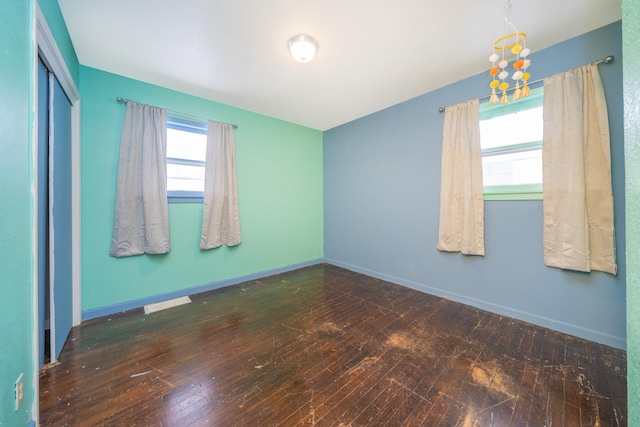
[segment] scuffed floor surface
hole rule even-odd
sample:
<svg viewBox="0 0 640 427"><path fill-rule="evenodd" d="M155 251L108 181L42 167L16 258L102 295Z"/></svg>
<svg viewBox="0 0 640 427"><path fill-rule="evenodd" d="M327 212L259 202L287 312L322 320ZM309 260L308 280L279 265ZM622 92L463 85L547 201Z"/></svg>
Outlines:
<svg viewBox="0 0 640 427"><path fill-rule="evenodd" d="M329 265L320 265L191 297L192 303L144 316L142 309L91 321L73 329L58 365L43 371L39 383L42 426L296 426L492 426L626 426L626 354L625 352L398 286Z"/></svg>

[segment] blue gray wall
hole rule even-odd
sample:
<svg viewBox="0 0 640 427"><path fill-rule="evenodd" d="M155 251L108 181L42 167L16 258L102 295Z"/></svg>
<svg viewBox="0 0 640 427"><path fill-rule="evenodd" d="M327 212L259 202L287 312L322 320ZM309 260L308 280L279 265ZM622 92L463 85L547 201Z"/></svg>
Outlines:
<svg viewBox="0 0 640 427"><path fill-rule="evenodd" d="M331 263L494 312L510 316L620 348L625 348L625 250L623 128L621 23L619 22L532 54L532 79L542 78L613 54L617 58L613 64L599 66L606 94L610 121L616 233L619 272L617 276L597 272L586 274L544 267L542 243L542 201L485 201L485 225L486 257L473 257L443 253L436 250L439 208L441 145L443 116L437 109L488 93L489 74L477 75L325 132L324 137L324 167L325 257Z"/></svg>

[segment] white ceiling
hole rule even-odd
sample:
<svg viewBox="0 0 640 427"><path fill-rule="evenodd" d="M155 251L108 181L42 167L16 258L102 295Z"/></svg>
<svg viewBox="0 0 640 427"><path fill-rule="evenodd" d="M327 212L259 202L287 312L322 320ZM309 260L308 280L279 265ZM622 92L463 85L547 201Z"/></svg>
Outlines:
<svg viewBox="0 0 640 427"><path fill-rule="evenodd" d="M320 130L326 130L488 69L492 42L503 34L506 0L110 0L58 0L81 64L198 96ZM533 52L621 19L621 0L512 0L510 19L517 29L528 34L527 45ZM288 38L300 33L309 34L318 41L319 49L313 61L303 64L293 61L287 49Z"/></svg>

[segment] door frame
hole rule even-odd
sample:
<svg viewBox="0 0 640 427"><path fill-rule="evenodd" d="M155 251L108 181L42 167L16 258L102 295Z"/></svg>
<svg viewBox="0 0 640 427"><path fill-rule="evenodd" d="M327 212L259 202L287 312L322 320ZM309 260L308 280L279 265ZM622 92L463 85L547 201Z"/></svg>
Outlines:
<svg viewBox="0 0 640 427"><path fill-rule="evenodd" d="M72 227L71 234L72 256L72 326L78 325L82 322L81 305L81 277L80 254L81 244L80 235L81 231L80 178L80 93L66 64L53 35L37 2L35 2L35 47L32 62L33 66L32 75L33 87L37 88L38 55L46 66L56 77L71 104L71 201ZM42 350L40 347L38 322L39 318L38 265L38 233L37 214L33 211L32 236L33 278L33 298L32 305L33 317L35 326L33 332L34 364L33 387L35 394L32 410L32 419L39 420L39 372L42 367L38 366L39 355ZM33 166L32 187L32 198L35 202L38 193L37 182L38 159L37 152L38 137L37 128L37 89L32 92L32 107L34 119L32 125L32 162Z"/></svg>

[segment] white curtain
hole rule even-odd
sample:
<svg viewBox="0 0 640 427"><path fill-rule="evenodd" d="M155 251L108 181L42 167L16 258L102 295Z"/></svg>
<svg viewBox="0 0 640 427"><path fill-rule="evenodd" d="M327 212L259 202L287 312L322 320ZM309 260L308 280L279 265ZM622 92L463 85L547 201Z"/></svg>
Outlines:
<svg viewBox="0 0 640 427"><path fill-rule="evenodd" d="M240 223L238 205L236 176L235 143L232 125L224 123L208 121L208 129L205 172L203 218L200 248L204 250L218 247L222 245L233 246L241 243Z"/></svg>
<svg viewBox="0 0 640 427"><path fill-rule="evenodd" d="M544 231L544 263L549 266L586 272L596 270L616 274L617 269L615 255L609 126L604 93L597 65L589 64L544 79L543 189Z"/></svg>
<svg viewBox="0 0 640 427"><path fill-rule="evenodd" d="M110 255L116 257L136 255L144 253L153 254L167 253L171 250L168 225L168 208L166 184L166 166L167 124L166 111L155 107L128 101L122 130L111 248Z"/></svg>
<svg viewBox="0 0 640 427"><path fill-rule="evenodd" d="M484 213L482 159L480 141L479 116L479 99L474 99L446 108L444 120L442 156L439 235L437 247L440 251L459 252L470 255L484 255Z"/></svg>

